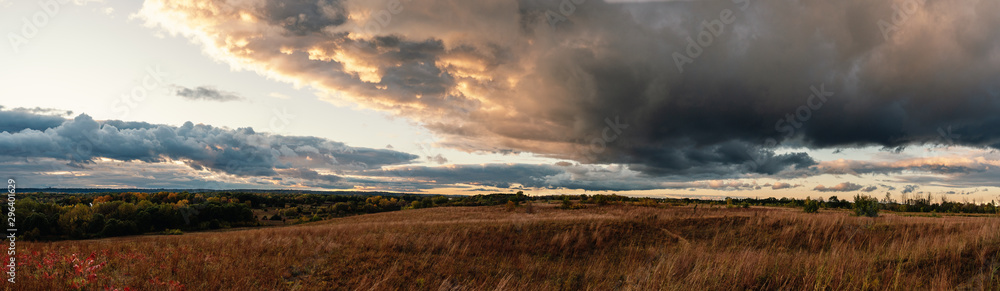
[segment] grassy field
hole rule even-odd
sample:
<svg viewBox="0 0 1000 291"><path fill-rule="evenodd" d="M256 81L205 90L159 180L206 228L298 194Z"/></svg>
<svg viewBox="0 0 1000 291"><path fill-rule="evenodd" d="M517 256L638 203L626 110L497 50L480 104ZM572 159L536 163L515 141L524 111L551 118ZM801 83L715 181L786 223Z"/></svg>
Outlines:
<svg viewBox="0 0 1000 291"><path fill-rule="evenodd" d="M531 214L522 206L511 212L502 207L450 207L410 210L355 216L301 225L259 229L39 243L19 242L18 290L57 290L77 288L89 290L312 290L358 289L483 290L527 289L532 290L670 290L731 289L839 290L1000 289L1000 220L996 217L915 217L887 214L877 218L852 217L846 212L824 210L812 215L792 208L713 208L684 206L661 208L614 205L571 210L536 204Z"/></svg>

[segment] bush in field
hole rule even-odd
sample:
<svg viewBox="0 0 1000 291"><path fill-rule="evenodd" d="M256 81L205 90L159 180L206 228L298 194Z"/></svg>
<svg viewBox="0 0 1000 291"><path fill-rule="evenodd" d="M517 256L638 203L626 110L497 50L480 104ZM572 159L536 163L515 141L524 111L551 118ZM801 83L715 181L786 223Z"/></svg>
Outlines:
<svg viewBox="0 0 1000 291"><path fill-rule="evenodd" d="M853 209L856 215L859 216L878 217L879 203L876 198L864 195L856 195Z"/></svg>
<svg viewBox="0 0 1000 291"><path fill-rule="evenodd" d="M807 197L805 203L804 211L807 213L814 213L818 212L819 208L819 203L815 200L810 199L812 198Z"/></svg>
<svg viewBox="0 0 1000 291"><path fill-rule="evenodd" d="M560 207L564 209L570 209L574 206L573 205L568 196L563 196L562 201L562 203Z"/></svg>
<svg viewBox="0 0 1000 291"><path fill-rule="evenodd" d="M584 204L580 203L574 203L571 201L569 196L563 196L561 205L556 208L568 210L585 209L587 208Z"/></svg>
<svg viewBox="0 0 1000 291"><path fill-rule="evenodd" d="M167 235L182 235L183 233L184 232L179 229L167 229L162 232L162 234Z"/></svg>
<svg viewBox="0 0 1000 291"><path fill-rule="evenodd" d="M506 211L511 212L515 210L518 204L513 201L508 201L505 206L506 210Z"/></svg>
<svg viewBox="0 0 1000 291"><path fill-rule="evenodd" d="M594 203L600 206L608 205L607 204L607 199L603 196L605 195L595 195L592 199Z"/></svg>

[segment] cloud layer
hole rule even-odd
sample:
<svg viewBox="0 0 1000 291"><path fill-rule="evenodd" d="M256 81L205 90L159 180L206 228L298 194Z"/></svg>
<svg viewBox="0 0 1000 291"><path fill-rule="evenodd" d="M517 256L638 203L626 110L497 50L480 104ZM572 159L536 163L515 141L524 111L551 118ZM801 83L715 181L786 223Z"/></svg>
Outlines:
<svg viewBox="0 0 1000 291"><path fill-rule="evenodd" d="M71 119L62 118L70 113L56 110L19 108L0 111L0 173L9 177L27 178L26 185L65 187L264 188L288 188L361 189L418 192L446 188L468 191L529 189L607 191L640 191L663 190L674 193L685 190L734 191L784 190L801 187L801 179L824 176L880 176L893 177L902 194L917 193L918 184L954 188L987 186L1000 187L1000 153L977 150L965 150L963 155L952 153L942 156L903 158L896 154L886 157L898 157L891 161L835 160L769 174L737 175L724 171L682 175L652 175L636 169L634 165L597 165L581 163L452 165L440 156L428 158L428 165L412 165L423 157L393 150L353 147L323 138L279 135L257 132L250 128L231 129L191 123L175 126L113 120L98 121L83 113ZM811 190L821 192L873 192L879 189L894 191L895 187L881 183L877 186L843 182L830 187L820 185ZM761 185L756 179L779 180ZM977 193L977 189L950 192Z"/></svg>
<svg viewBox="0 0 1000 291"><path fill-rule="evenodd" d="M96 121L84 113L72 119L14 111L0 111L0 128L6 128L0 134L0 156L19 158L50 158L64 161L81 168L103 158L121 161L151 163L176 162L184 164L193 169L238 176L252 176L281 178L297 178L324 183L316 185L331 187L342 179L335 174L345 172L409 163L419 156L390 150L353 147L321 138L288 136L259 133L250 128L228 129L188 122L179 127L138 122L108 121Z"/></svg>
<svg viewBox="0 0 1000 291"><path fill-rule="evenodd" d="M448 146L465 150L495 152L530 152L589 163L628 163L641 172L656 175L681 175L715 173L773 173L815 164L806 154L776 155L769 140L815 148L861 146L899 147L927 143L949 143L1000 148L1000 94L1000 42L994 28L1000 27L1000 2L973 0L955 6L951 2L907 0L883 1L679 1L636 3L587 2L569 7L556 0L492 0L459 2L438 0L388 1L325 0L321 1L146 1L138 14L147 24L197 40L214 58L282 80L342 94L354 103L408 117L439 134Z"/></svg>

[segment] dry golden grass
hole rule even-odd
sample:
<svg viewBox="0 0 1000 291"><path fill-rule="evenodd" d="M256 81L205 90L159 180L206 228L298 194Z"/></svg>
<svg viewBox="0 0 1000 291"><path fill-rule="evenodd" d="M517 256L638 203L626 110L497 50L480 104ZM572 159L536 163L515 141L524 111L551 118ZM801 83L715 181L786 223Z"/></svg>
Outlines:
<svg viewBox="0 0 1000 291"><path fill-rule="evenodd" d="M19 258L24 266L18 270L19 290L62 290L78 286L85 289L192 290L383 290L387 289L486 290L524 289L537 290L621 289L626 290L757 289L828 290L999 289L1000 285L1000 220L995 217L907 217L888 215L875 219L849 216L846 212L822 211L818 214L804 214L801 210L776 208L727 209L657 208L625 206L607 206L576 210L559 210L550 205L536 205L535 214L504 211L504 207L434 208L356 216L297 226L166 236L147 236L81 241L18 244L18 250L29 255Z"/></svg>

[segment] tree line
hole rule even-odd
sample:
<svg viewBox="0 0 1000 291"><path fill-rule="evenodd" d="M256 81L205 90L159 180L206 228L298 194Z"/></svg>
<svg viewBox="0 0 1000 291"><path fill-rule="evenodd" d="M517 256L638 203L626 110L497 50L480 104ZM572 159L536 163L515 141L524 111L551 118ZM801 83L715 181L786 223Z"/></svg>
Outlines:
<svg viewBox="0 0 1000 291"><path fill-rule="evenodd" d="M509 210L530 202L558 202L561 209L576 209L594 205L622 204L657 207L704 204L729 208L759 206L786 207L802 207L807 212L815 212L819 209L854 209L858 215L876 216L879 210L904 212L969 213L998 213L999 209L993 201L986 203L952 201L945 196L935 199L930 194L894 200L888 195L882 200L862 195L855 196L853 202L836 196L814 199L770 198L726 198L722 200L708 200L689 198L654 198L632 197L613 194L528 196L522 192L457 196L380 193L376 195L359 194L269 193L256 191L218 191L197 193L164 191L155 193L133 192L78 194L62 194L41 192L24 194L16 203L15 217L22 238L47 240L96 238L151 233L177 233L225 228L259 226L265 221L307 222L359 214L448 206L481 206L506 205Z"/></svg>
<svg viewBox="0 0 1000 291"><path fill-rule="evenodd" d="M280 194L233 191L218 191L205 193L167 192L148 193L138 192L80 194L65 194L38 192L25 194L18 200L14 213L17 224L22 231L21 237L28 240L84 239L153 233L175 233L236 227L260 226L262 220L291 220L295 222L305 222L360 214L445 206L480 206L499 205L524 194L498 194L450 197L441 195L419 195L409 194L392 196L347 194ZM258 213L273 212L273 215L255 215L255 209Z"/></svg>

